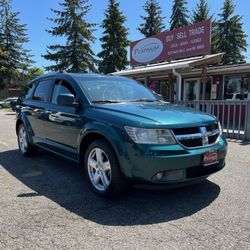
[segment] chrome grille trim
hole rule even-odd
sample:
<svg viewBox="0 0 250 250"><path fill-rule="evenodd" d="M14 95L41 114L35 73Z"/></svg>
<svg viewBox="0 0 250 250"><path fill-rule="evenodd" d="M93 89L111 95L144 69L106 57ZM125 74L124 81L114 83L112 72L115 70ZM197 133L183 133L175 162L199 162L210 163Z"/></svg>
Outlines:
<svg viewBox="0 0 250 250"><path fill-rule="evenodd" d="M181 140L196 139L204 137L205 136L201 133L198 133L194 134L189 134L179 135L175 135L176 139ZM206 132L206 134L208 137L213 136L217 134L219 134L219 129L217 129L211 132Z"/></svg>
<svg viewBox="0 0 250 250"><path fill-rule="evenodd" d="M216 144L217 142L218 144L220 133L219 128L215 128L217 129L207 131L207 127L209 127L209 125L206 126L189 128L192 129L198 129L199 131L199 133L186 134L181 134L175 135L174 130L173 128L172 131L172 132L177 142L183 147L189 149L201 148L211 146ZM201 145L190 146L186 146L189 144L193 144L191 143L195 144L199 144ZM213 140L212 144L208 142L211 140ZM216 136L218 137L216 138L212 138Z"/></svg>

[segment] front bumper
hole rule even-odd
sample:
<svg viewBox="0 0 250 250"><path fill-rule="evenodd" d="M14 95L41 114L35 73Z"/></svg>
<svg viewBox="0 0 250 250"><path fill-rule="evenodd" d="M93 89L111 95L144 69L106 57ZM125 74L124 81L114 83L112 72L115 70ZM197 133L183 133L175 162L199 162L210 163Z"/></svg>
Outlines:
<svg viewBox="0 0 250 250"><path fill-rule="evenodd" d="M180 144L166 146L152 145L142 145L130 143L126 143L127 155L126 159L119 163L121 163L122 170L125 176L137 183L166 184L179 184L206 178L208 176L222 169L225 165L225 159L227 151L227 142L222 138L220 138L219 142L212 146L196 149L190 149L190 150L183 148ZM160 180L156 180L154 177L157 173L174 171L179 169L183 174L181 178L177 180L168 180L164 179ZM203 166L202 162L203 158L203 154L210 151L218 151L218 163L212 165L207 167Z"/></svg>

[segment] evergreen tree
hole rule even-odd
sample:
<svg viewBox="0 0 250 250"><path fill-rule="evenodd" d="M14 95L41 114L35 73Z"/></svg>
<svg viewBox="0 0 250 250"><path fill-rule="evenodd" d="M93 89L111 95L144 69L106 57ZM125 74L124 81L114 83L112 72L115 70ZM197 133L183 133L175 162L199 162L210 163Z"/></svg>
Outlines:
<svg viewBox="0 0 250 250"><path fill-rule="evenodd" d="M89 23L85 20L86 16L92 6L88 4L88 0L65 0L59 4L62 8L62 10L51 10L56 14L57 18L48 18L57 25L47 32L51 34L56 37L63 37L67 39L65 45L61 45L57 44L48 46L47 54L42 56L46 59L55 62L55 64L50 66L46 67L47 70L56 71L83 72L95 71L95 63L94 54L91 48L91 43L93 43L95 39L92 33L93 33L95 24Z"/></svg>
<svg viewBox="0 0 250 250"><path fill-rule="evenodd" d="M186 7L187 2L184 0L174 0L174 4L172 10L171 20L170 23L171 25L170 30L171 30L182 27L188 25L188 11Z"/></svg>
<svg viewBox="0 0 250 250"><path fill-rule="evenodd" d="M243 62L245 58L242 53L246 51L247 48L246 35L243 30L242 23L242 17L238 15L233 15L235 7L232 0L225 0L221 15L219 14L220 19L217 25L217 37L220 39L217 39L217 47L219 51L225 53L222 58L222 64L233 64Z"/></svg>
<svg viewBox="0 0 250 250"><path fill-rule="evenodd" d="M23 76L22 74L22 79L20 79L24 82L28 82L43 74L44 74L44 70L41 68L35 67L31 67Z"/></svg>
<svg viewBox="0 0 250 250"><path fill-rule="evenodd" d="M216 20L213 20L213 17L209 15L209 11L210 11L207 1L208 0L198 0L200 1L196 4L196 8L193 11L193 13L192 22L195 23L204 21L208 19L211 19L212 23L212 29L211 33L212 39L211 49L212 53L218 53L217 42L217 41L219 38L217 35L217 28L218 24L217 24Z"/></svg>
<svg viewBox="0 0 250 250"><path fill-rule="evenodd" d="M10 8L10 3L2 0L0 2L0 90L5 88L4 79L6 78L8 66L8 60L7 53L5 49L4 42L4 20L6 19L4 16L4 8L6 7Z"/></svg>
<svg viewBox="0 0 250 250"><path fill-rule="evenodd" d="M7 78L13 78L13 76L18 77L20 73L25 72L33 61L29 59L31 56L30 51L24 48L24 44L28 42L26 25L20 23L18 16L20 12L11 12L11 0L0 0L0 44L1 50L0 54L1 62L1 69L2 77L6 79Z"/></svg>
<svg viewBox="0 0 250 250"><path fill-rule="evenodd" d="M219 53L220 53L220 50L218 45L220 38L218 32L218 26L219 24L217 20L212 20L212 26L211 43L211 52L212 54Z"/></svg>
<svg viewBox="0 0 250 250"><path fill-rule="evenodd" d="M6 78L6 73L8 68L7 61L7 53L4 51L3 46L0 40L0 90L4 89L5 87L4 79Z"/></svg>
<svg viewBox="0 0 250 250"><path fill-rule="evenodd" d="M160 3L155 0L147 0L144 6L143 7L144 10L147 14L147 16L141 16L142 20L143 18L144 23L140 24L140 26L138 29L145 37L149 37L153 35L157 34L161 32L165 29L165 25L163 24L163 20L164 18L160 15L162 14L162 10L159 4Z"/></svg>
<svg viewBox="0 0 250 250"><path fill-rule="evenodd" d="M0 73L2 77L3 75L7 70L8 66L7 61L8 60L7 53L4 48L2 41L0 41Z"/></svg>
<svg viewBox="0 0 250 250"><path fill-rule="evenodd" d="M192 21L194 23L200 22L206 20L210 18L209 13L209 9L208 5L207 0L198 0L200 1L196 4L196 8L193 10L193 14Z"/></svg>
<svg viewBox="0 0 250 250"><path fill-rule="evenodd" d="M126 20L122 13L119 9L119 3L115 0L109 0L109 4L107 9L105 12L105 18L101 26L104 29L103 36L100 40L102 43L102 51L97 55L102 59L99 63L99 71L106 74L124 69L128 64L127 55L127 51L126 49L129 44L129 42L127 38L128 32L124 24Z"/></svg>

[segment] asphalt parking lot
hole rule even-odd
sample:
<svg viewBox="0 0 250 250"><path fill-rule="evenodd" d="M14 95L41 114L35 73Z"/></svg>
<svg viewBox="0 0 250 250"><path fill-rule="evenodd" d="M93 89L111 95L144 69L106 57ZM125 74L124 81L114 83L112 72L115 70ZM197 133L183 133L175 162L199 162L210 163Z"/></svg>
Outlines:
<svg viewBox="0 0 250 250"><path fill-rule="evenodd" d="M230 141L226 167L220 172L212 176L201 184L176 190L152 191L133 188L125 195L115 200L104 200L90 192L82 175L81 169L74 164L44 151L39 151L35 157L25 158L20 155L17 148L15 129L15 114L0 110L0 249L250 249L250 144Z"/></svg>

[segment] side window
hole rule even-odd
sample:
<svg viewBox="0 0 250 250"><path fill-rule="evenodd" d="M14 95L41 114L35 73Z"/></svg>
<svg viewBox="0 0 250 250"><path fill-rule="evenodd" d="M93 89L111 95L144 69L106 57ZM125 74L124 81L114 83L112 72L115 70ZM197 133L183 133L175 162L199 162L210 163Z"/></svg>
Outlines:
<svg viewBox="0 0 250 250"><path fill-rule="evenodd" d="M34 82L30 83L24 86L22 95L19 97L22 99L31 99L37 82Z"/></svg>
<svg viewBox="0 0 250 250"><path fill-rule="evenodd" d="M64 95L65 96L69 96L76 97L76 94L73 88L67 81L63 80L59 80L55 83L52 96L52 101L50 101L54 104L60 105L64 105L60 102L60 96Z"/></svg>
<svg viewBox="0 0 250 250"><path fill-rule="evenodd" d="M35 90L35 92L33 96L33 100L39 100L37 101L47 102L49 98L49 93L52 82L52 80L43 80L39 82Z"/></svg>

